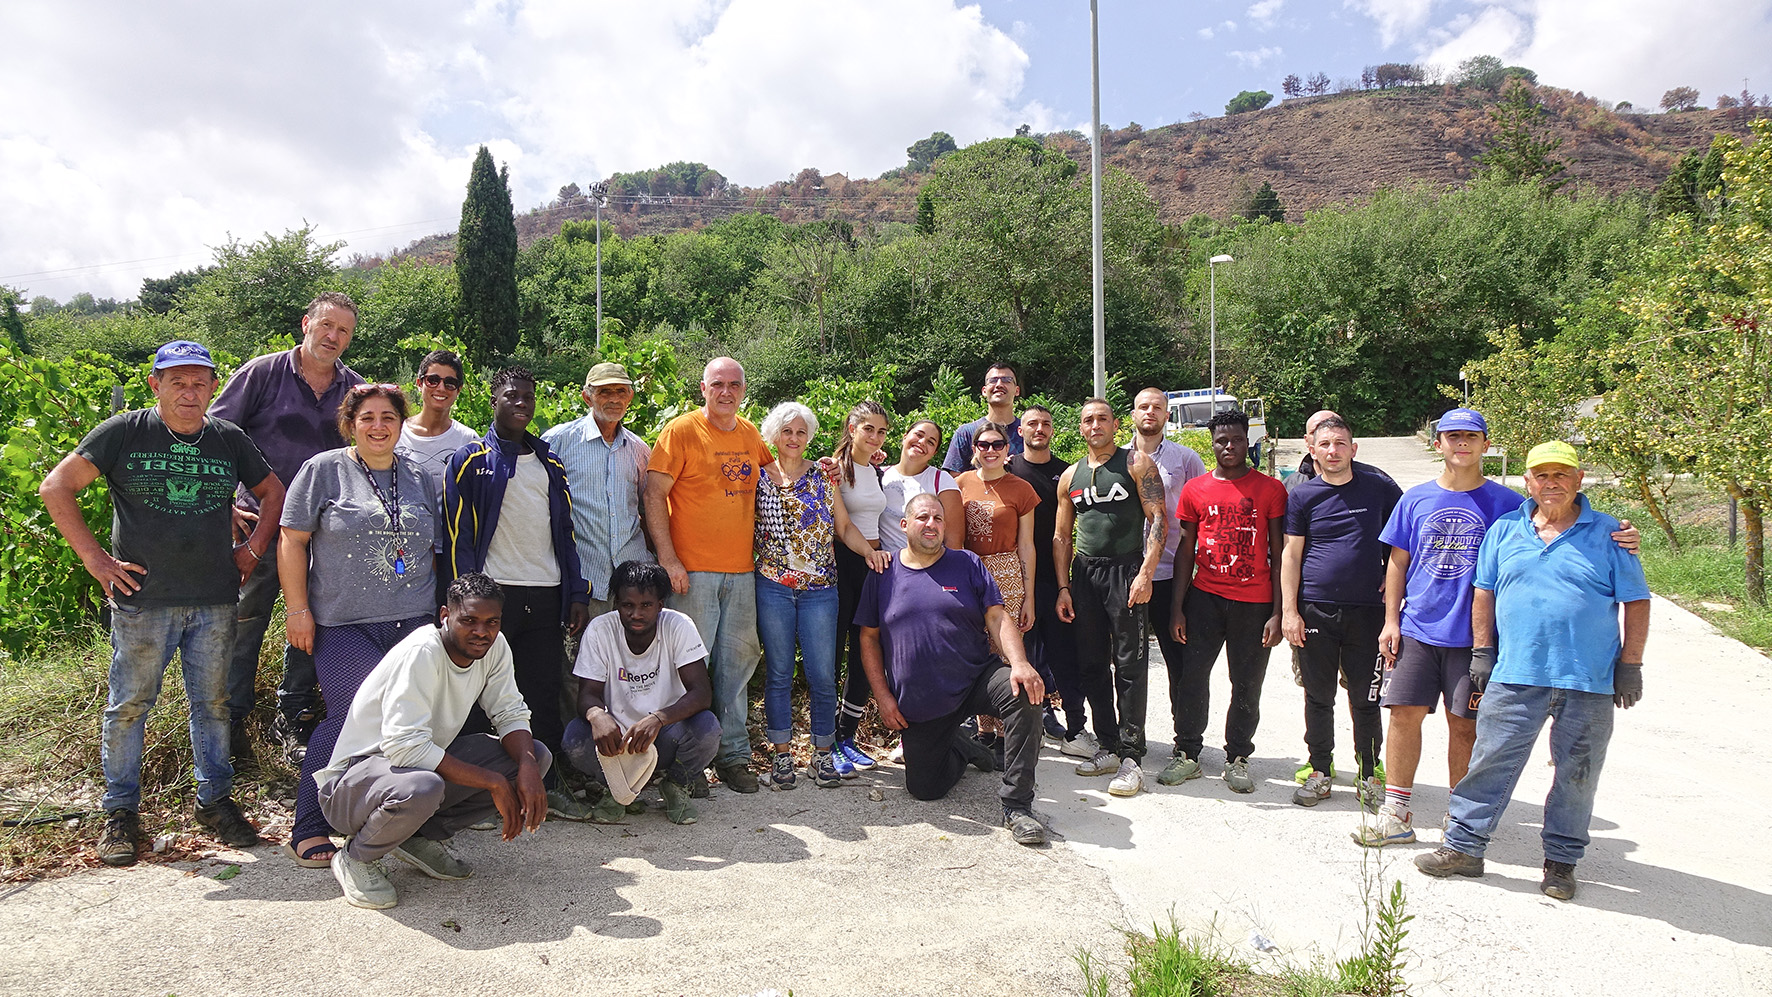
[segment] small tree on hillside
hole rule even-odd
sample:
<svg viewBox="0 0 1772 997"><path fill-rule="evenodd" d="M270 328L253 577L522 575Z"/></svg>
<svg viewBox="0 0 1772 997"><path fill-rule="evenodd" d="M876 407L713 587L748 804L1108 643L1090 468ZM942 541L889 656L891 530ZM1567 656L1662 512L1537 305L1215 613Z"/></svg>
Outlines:
<svg viewBox="0 0 1772 997"><path fill-rule="evenodd" d="M1695 87L1681 86L1670 89L1663 94L1660 103L1661 110L1677 112L1692 110L1697 104L1700 98L1700 93Z"/></svg>
<svg viewBox="0 0 1772 997"><path fill-rule="evenodd" d="M1476 158L1486 174L1509 183L1542 182L1548 190L1554 190L1567 181L1555 179L1567 166L1553 155L1562 143L1562 138L1549 135L1541 128L1546 109L1536 100L1531 86L1521 79L1510 79L1503 87L1501 99L1489 114L1496 127L1496 135L1490 148Z"/></svg>
<svg viewBox="0 0 1772 997"><path fill-rule="evenodd" d="M906 148L907 156L912 167L918 171L928 170L942 156L957 150L957 145L952 136L944 131L935 131L930 137L918 140Z"/></svg>
<svg viewBox="0 0 1772 997"><path fill-rule="evenodd" d="M1312 96L1319 96L1328 93L1332 85L1330 78L1319 70L1312 74L1306 81L1306 92Z"/></svg>
<svg viewBox="0 0 1772 997"><path fill-rule="evenodd" d="M1454 78L1455 85L1491 90L1498 89L1505 77L1505 64L1497 57L1490 55L1476 55L1459 62Z"/></svg>
<svg viewBox="0 0 1772 997"><path fill-rule="evenodd" d="M1263 218L1276 224L1284 221L1284 208L1277 194L1269 182L1265 181L1253 196L1245 216L1251 220Z"/></svg>
<svg viewBox="0 0 1772 997"><path fill-rule="evenodd" d="M455 263L461 292L463 340L474 362L487 366L496 355L510 354L518 344L520 317L516 276L517 236L508 180L508 168L498 171L487 147L480 146L473 164L462 209Z"/></svg>
<svg viewBox="0 0 1772 997"><path fill-rule="evenodd" d="M1227 115L1249 112L1264 108L1272 101L1273 95L1265 90L1257 91L1250 91L1244 90L1228 102L1225 109Z"/></svg>
<svg viewBox="0 0 1772 997"><path fill-rule="evenodd" d="M1297 74L1289 74L1282 80L1282 93L1289 98L1295 98L1301 96L1304 90L1304 83Z"/></svg>

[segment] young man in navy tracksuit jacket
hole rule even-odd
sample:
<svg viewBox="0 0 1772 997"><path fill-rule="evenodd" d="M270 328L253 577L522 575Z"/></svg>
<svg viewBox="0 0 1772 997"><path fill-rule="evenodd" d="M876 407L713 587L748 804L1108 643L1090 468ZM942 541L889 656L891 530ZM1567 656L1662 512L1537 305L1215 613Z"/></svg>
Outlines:
<svg viewBox="0 0 1772 997"><path fill-rule="evenodd" d="M505 594L501 629L511 649L518 687L531 710L532 734L559 757L564 723L559 707L565 662L562 628L575 637L588 622L589 586L582 576L571 522L570 499L564 467L545 442L527 431L534 412L534 378L525 369L511 368L496 373L492 385L494 425L482 440L462 447L447 462L444 510L448 539L442 584L469 572L484 572L501 584ZM552 787L556 776L550 771L550 814L584 820L590 811L568 793Z"/></svg>

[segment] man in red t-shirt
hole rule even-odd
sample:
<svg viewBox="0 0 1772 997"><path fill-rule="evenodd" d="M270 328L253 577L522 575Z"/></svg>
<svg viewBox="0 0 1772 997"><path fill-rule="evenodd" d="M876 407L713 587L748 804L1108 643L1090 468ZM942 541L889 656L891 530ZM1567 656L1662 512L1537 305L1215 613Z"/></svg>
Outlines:
<svg viewBox="0 0 1772 997"><path fill-rule="evenodd" d="M1216 462L1213 472L1193 478L1184 487L1176 510L1182 535L1176 553L1171 617L1174 639L1185 645L1173 759L1158 780L1168 786L1201 776L1199 759L1209 706L1210 674L1222 647L1226 652L1233 695L1225 723L1226 757L1223 779L1234 792L1249 793L1255 788L1247 766L1259 717L1259 702L1270 649L1281 641L1280 565L1287 497L1280 481L1252 469L1247 462L1248 422L1241 410L1215 414L1209 425Z"/></svg>

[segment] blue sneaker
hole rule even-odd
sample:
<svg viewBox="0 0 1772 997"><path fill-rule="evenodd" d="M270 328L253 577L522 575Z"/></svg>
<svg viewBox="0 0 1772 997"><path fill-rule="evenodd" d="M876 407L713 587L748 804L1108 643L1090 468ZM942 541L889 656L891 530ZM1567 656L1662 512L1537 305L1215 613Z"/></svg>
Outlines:
<svg viewBox="0 0 1772 997"><path fill-rule="evenodd" d="M854 766L838 748L835 747L828 753L832 767L841 779L852 779L856 777L856 772Z"/></svg>
<svg viewBox="0 0 1772 997"><path fill-rule="evenodd" d="M866 771L872 769L878 764L871 756L857 748L851 740L845 740L837 745L833 754L841 754L856 771Z"/></svg>

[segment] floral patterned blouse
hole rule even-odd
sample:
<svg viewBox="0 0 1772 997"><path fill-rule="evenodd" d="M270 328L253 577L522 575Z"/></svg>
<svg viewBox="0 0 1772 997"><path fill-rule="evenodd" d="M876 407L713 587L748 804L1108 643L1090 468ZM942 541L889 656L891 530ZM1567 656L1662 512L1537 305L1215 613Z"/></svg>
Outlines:
<svg viewBox="0 0 1772 997"><path fill-rule="evenodd" d="M771 581L799 591L831 587L837 583L834 547L835 531L830 483L816 463L809 463L802 476L784 491L768 472L760 475L756 495L755 558L757 572Z"/></svg>

